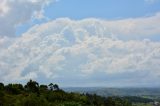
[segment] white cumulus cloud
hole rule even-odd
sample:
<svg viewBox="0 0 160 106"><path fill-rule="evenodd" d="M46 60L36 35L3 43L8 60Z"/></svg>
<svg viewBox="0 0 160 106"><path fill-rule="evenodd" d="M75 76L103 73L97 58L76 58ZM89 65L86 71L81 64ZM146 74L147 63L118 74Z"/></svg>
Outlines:
<svg viewBox="0 0 160 106"><path fill-rule="evenodd" d="M1 0L0 5L0 36L9 36L11 37L15 35L16 28L17 26L29 21L32 19L37 18L42 18L43 16L43 7L48 4L50 4L48 3L54 0Z"/></svg>
<svg viewBox="0 0 160 106"><path fill-rule="evenodd" d="M73 84L80 82L80 84L85 82L87 86L87 82L91 84L96 85L95 83L102 84L103 86L112 82L116 84L118 83L120 84L126 82L124 85L128 85L132 83L134 85L142 85L146 86L151 84L157 86L156 80L160 80L160 65L160 43L150 40L149 36L160 34L159 29L160 22L159 19L160 15L156 14L155 16L132 19L110 21L98 19L91 19L77 20L77 21L66 18L54 20L40 25L36 25L29 30L20 37L11 42L9 41L7 37L0 40L1 53L0 54L0 81L7 81L9 77L9 79L13 81L22 80L30 78L34 78L41 79L41 77L48 79L53 79L60 82L67 81ZM8 42L10 42L6 47L2 47ZM141 38L137 39L134 38Z"/></svg>

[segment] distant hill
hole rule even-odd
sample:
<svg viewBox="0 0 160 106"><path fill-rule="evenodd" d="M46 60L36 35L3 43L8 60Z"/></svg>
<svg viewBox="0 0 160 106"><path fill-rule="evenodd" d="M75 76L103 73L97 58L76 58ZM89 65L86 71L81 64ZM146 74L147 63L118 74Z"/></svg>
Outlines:
<svg viewBox="0 0 160 106"><path fill-rule="evenodd" d="M69 87L67 88L63 88L65 91L70 92L76 92L85 93L89 93L94 94L94 93L101 96L142 96L146 95L153 96L160 96L160 88L106 88L90 87Z"/></svg>

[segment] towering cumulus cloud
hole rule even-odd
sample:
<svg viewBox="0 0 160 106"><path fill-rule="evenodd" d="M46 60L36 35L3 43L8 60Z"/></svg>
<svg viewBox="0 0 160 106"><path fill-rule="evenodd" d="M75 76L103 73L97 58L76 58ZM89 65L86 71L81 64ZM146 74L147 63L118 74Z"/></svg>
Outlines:
<svg viewBox="0 0 160 106"><path fill-rule="evenodd" d="M151 84L156 87L159 83L155 81L160 80L160 42L150 40L151 36L157 36L160 32L160 20L160 15L156 13L156 15L148 17L144 17L135 19L127 19L110 21L98 19L70 20L72 19L65 18L54 20L40 25L36 25L30 29L20 37L8 44L8 38L4 38L0 40L1 51L0 56L0 80L7 81L9 79L13 81L24 80L30 78L36 79L40 80L41 78L51 80L57 81L65 85L66 82L73 85L77 83L77 81L80 85L95 86L93 85L102 86L121 86L123 83L123 86L150 86Z"/></svg>

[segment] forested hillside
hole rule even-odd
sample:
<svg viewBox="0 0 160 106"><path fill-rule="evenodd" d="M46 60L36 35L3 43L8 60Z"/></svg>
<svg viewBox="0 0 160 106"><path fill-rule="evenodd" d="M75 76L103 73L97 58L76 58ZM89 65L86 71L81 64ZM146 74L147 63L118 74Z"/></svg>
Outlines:
<svg viewBox="0 0 160 106"><path fill-rule="evenodd" d="M60 87L56 84L51 83L47 85L40 85L38 82L31 80L29 81L28 81L26 85L23 86L22 84L11 84L5 85L2 83L0 83L0 106L132 106L131 102L130 102L125 98L113 97L109 97L107 98L99 96L95 94L87 94L71 93L73 92L68 93L59 88Z"/></svg>

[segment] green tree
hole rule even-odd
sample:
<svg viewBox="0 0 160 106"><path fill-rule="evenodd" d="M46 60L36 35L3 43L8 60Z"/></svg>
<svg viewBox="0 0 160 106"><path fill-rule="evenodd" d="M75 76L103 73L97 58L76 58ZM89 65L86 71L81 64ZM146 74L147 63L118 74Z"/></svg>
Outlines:
<svg viewBox="0 0 160 106"><path fill-rule="evenodd" d="M9 84L5 86L5 90L10 93L13 94L20 94L23 89L23 86L20 84Z"/></svg>
<svg viewBox="0 0 160 106"><path fill-rule="evenodd" d="M59 86L56 84L53 85L54 90L59 90Z"/></svg>
<svg viewBox="0 0 160 106"><path fill-rule="evenodd" d="M48 106L47 100L42 96L38 97L34 94L32 94L27 97L23 98L20 100L15 102L15 106Z"/></svg>
<svg viewBox="0 0 160 106"><path fill-rule="evenodd" d="M48 90L48 86L46 85L40 85L39 89L41 89L39 90L43 92Z"/></svg>
<svg viewBox="0 0 160 106"><path fill-rule="evenodd" d="M0 83L0 90L3 90L4 88L4 84L2 83Z"/></svg>
<svg viewBox="0 0 160 106"><path fill-rule="evenodd" d="M27 85L26 83L25 88L28 92L39 93L39 84L35 81L29 80L31 81L27 82Z"/></svg>
<svg viewBox="0 0 160 106"><path fill-rule="evenodd" d="M54 87L52 86L55 84L51 83L48 85L51 91L53 91Z"/></svg>

